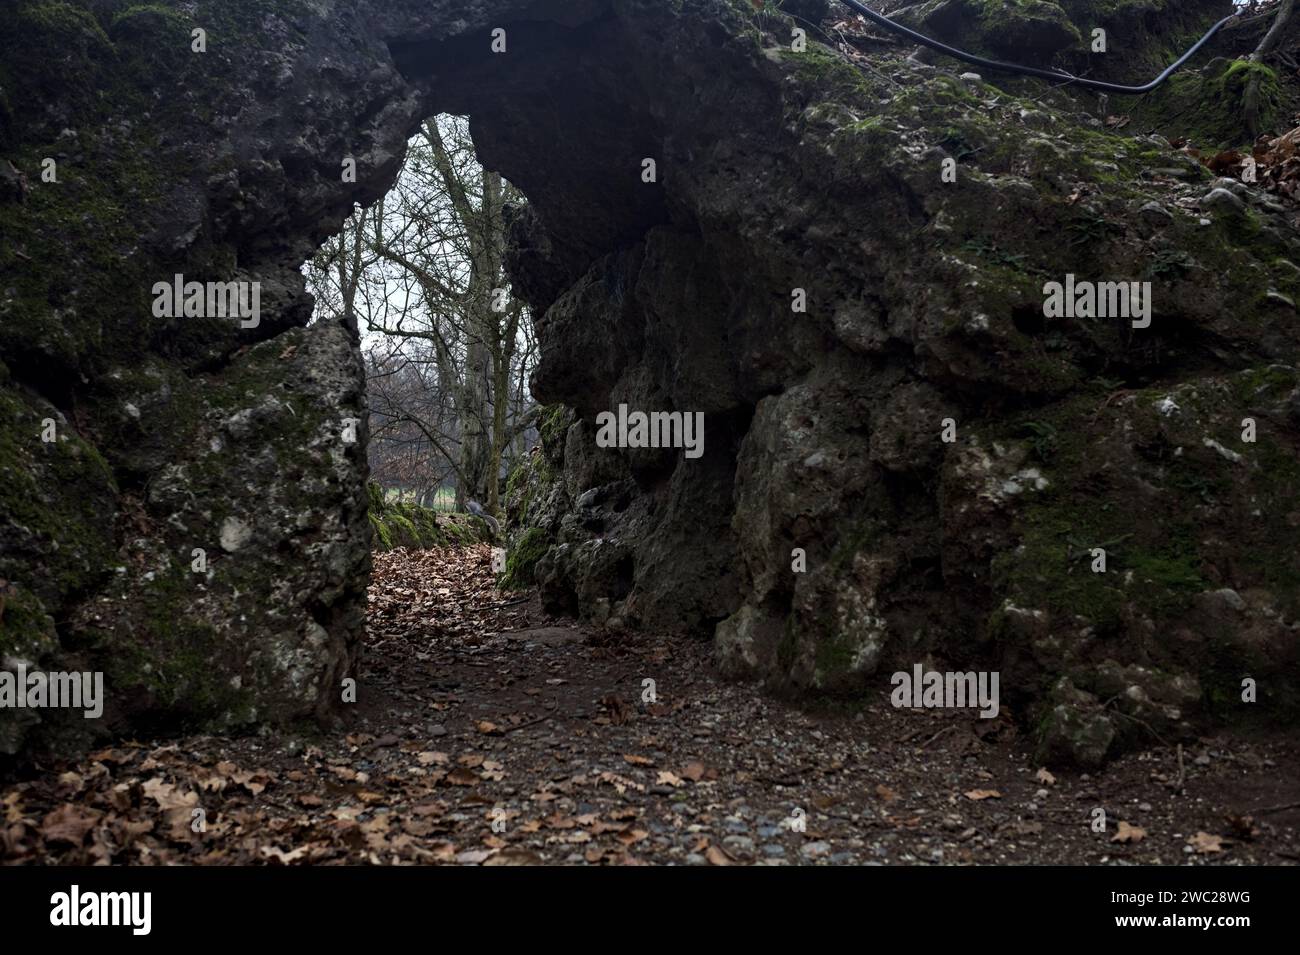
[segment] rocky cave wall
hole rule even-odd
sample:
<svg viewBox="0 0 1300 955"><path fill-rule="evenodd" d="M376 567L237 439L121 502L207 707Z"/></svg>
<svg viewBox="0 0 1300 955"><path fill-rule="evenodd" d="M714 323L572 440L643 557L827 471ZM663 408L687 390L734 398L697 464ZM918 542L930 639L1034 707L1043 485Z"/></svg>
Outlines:
<svg viewBox="0 0 1300 955"><path fill-rule="evenodd" d="M819 48L789 49L790 21L740 0L197 2L170 4L2 0L0 159L0 576L12 581L0 627L6 662L107 671L110 709L96 724L0 716L0 750L158 724L226 725L328 715L358 663L368 559L363 428L349 443L345 424L366 418L355 330L306 322L311 309L297 267L352 208L384 193L415 124L438 111L469 113L480 156L530 197L512 223L511 275L538 316L546 453L512 484L514 506L546 600L618 627L692 628L714 637L723 670L783 689L856 692L887 685L887 666L926 660L1001 668L1005 706L1037 724L1047 755L1093 763L1147 731L1177 735L1208 716L1235 717L1241 677L1259 679L1262 710L1292 714L1296 684L1298 420L1295 312L1300 257L1289 213L1255 190L1221 184L1164 139L1109 133L1081 102L1037 84L960 80L961 66L884 57L862 70ZM1149 329L1112 319L1042 319L1042 284L1065 276L1152 281L1154 313ZM617 405L705 414L705 455L597 449L594 415ZM263 312L255 329L213 319L154 319L148 290L178 272L193 280L260 280ZM1098 16L1147 50L1177 42L1125 2L1007 6L1021 20L1052 6L1081 28ZM1105 543L1113 569L1095 576L1078 555ZM1198 2L1178 28L1204 26L1224 4ZM41 182L42 158L57 159L59 183ZM192 28L207 29L208 52L191 53ZM343 158L357 159L358 183L340 181ZM1243 417L1258 421L1258 441L1240 441ZM942 181L942 159L958 159L957 183ZM491 52L492 29L505 29L507 52ZM806 290L807 312L791 311L793 289ZM41 441L43 420L56 420L58 440ZM791 572L793 549L806 552L806 572Z"/></svg>

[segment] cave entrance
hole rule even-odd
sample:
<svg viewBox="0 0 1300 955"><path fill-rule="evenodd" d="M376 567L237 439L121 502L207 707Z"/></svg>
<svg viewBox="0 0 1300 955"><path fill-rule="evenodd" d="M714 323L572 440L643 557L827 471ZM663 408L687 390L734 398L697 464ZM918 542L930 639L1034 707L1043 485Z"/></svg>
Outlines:
<svg viewBox="0 0 1300 955"><path fill-rule="evenodd" d="M399 166L392 170L385 149L359 147L353 207L340 227L303 266L319 322L339 323L356 331L366 378L370 521L375 533L365 670L369 687L406 666L451 694L471 688L496 708L484 721L506 721L490 675L474 668L489 659L494 672L507 673L515 649L532 648L528 672L565 667L561 681L575 682L559 649L591 634L541 612L536 598L498 589L493 552L477 541L505 545L505 536L464 515L474 500L497 522L506 523L506 479L538 446L540 400L593 405L608 399L595 388L555 388L536 396L529 382L540 352L534 320L600 260L636 247L654 227L671 219L661 175L646 175L647 160L667 166L664 106L655 64L644 59L645 38L628 34L628 23L597 2L443 40L389 41L393 61L420 99ZM619 570L624 594L631 586L630 556ZM573 705L587 705L585 688ZM476 535L466 547L460 531Z"/></svg>
<svg viewBox="0 0 1300 955"><path fill-rule="evenodd" d="M420 91L428 116L414 126L390 187L376 200L374 184L389 177L391 162L344 162L344 182L356 181L358 198L338 233L326 240L302 268L316 300L315 320L338 321L357 332L366 371L371 501L464 514L474 501L496 523L505 518L505 479L538 443L538 404L529 384L540 351L532 320L600 257L634 244L669 215L658 176L643 173L662 153L663 130L645 77L628 71L638 42L604 2L585 2L446 39L389 41L390 52L404 80ZM388 547L394 528L376 527L378 547ZM397 537L411 534L403 519Z"/></svg>
<svg viewBox="0 0 1300 955"><path fill-rule="evenodd" d="M375 551L436 546L473 534L504 546L506 521L508 476L538 449L541 408L529 381L540 352L534 321L599 259L634 246L670 215L659 175L645 175L646 162L664 161L664 122L651 63L630 71L642 43L603 2L590 2L441 40L389 40L393 61L423 108L424 119L413 122L399 163L386 148L361 148L351 166L353 206L338 232L326 240L302 268L316 301L314 320L340 323L357 332L368 397L366 442L370 481L368 499ZM606 400L595 390L550 388L549 400L580 406ZM466 515L481 508L486 519Z"/></svg>

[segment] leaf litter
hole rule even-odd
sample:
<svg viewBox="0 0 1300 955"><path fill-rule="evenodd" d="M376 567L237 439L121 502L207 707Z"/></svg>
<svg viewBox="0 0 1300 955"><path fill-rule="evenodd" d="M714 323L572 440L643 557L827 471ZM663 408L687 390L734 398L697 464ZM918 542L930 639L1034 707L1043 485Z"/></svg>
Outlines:
<svg viewBox="0 0 1300 955"><path fill-rule="evenodd" d="M991 731L968 713L892 709L886 688L863 701L794 706L714 675L707 640L656 634L608 634L544 614L534 596L497 589L486 544L466 547L376 554L358 699L327 729L121 741L74 760L51 763L0 785L0 858L7 864L438 864L465 865L995 863L1274 863L1300 860L1297 743L1283 738L1214 738L1193 743L1215 758L1190 768L1181 793L1160 784L1177 773L1177 756L1165 746L1125 757L1094 775L1041 767L1012 722ZM1096 834L1089 824L1100 805L1119 822ZM655 679L656 698L642 698L645 678Z"/></svg>

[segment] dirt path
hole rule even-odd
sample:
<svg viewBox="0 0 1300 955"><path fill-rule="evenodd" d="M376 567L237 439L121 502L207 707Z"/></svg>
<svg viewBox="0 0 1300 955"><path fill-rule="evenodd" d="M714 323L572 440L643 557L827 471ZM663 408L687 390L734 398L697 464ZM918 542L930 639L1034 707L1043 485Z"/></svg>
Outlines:
<svg viewBox="0 0 1300 955"><path fill-rule="evenodd" d="M855 712L804 711L713 676L704 642L639 636L614 639L545 617L532 600L494 590L486 546L443 552L397 552L376 557L369 642L356 704L336 732L276 733L232 739L205 736L116 746L0 789L0 853L6 861L150 863L197 862L540 864L544 863L841 864L948 863L1288 863L1300 860L1300 743L1281 739L1206 738L1178 753L1165 748L1122 759L1097 776L1040 773L1010 720L891 708L886 693ZM1095 834L1088 826L1098 806L1107 813L1107 832ZM646 702L645 680L654 680L655 702Z"/></svg>

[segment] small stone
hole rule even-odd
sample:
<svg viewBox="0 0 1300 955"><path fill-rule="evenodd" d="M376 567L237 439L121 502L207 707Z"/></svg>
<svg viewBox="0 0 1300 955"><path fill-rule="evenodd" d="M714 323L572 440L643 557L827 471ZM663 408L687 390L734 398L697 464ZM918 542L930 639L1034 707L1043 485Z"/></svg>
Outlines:
<svg viewBox="0 0 1300 955"><path fill-rule="evenodd" d="M804 844L800 849L801 854L808 858L817 858L822 856L829 852L831 848L829 843L822 841L818 841Z"/></svg>
<svg viewBox="0 0 1300 955"><path fill-rule="evenodd" d="M234 517L229 517L225 521L221 529L219 538L221 546L225 551L233 553L247 544L253 538L253 530L246 522Z"/></svg>
<svg viewBox="0 0 1300 955"><path fill-rule="evenodd" d="M1154 406L1156 411L1164 417L1168 417L1180 411L1179 405L1169 396L1164 396L1156 402Z"/></svg>
<svg viewBox="0 0 1300 955"><path fill-rule="evenodd" d="M778 844L765 844L759 848L763 855L770 857L784 857L786 853L785 847Z"/></svg>
<svg viewBox="0 0 1300 955"><path fill-rule="evenodd" d="M1141 206L1138 213L1139 218L1149 225L1157 227L1169 224L1175 219L1172 213L1159 203L1154 201L1150 201Z"/></svg>
<svg viewBox="0 0 1300 955"><path fill-rule="evenodd" d="M1223 588L1213 592L1212 596L1219 601L1236 611L1241 611L1245 609L1246 605L1244 600L1236 590L1229 588Z"/></svg>
<svg viewBox="0 0 1300 955"><path fill-rule="evenodd" d="M1200 207L1207 212L1216 212L1226 214L1237 214L1245 210L1245 202L1232 192L1221 187L1213 189L1200 200Z"/></svg>
<svg viewBox="0 0 1300 955"><path fill-rule="evenodd" d="M1213 180L1210 184L1212 189L1225 189L1230 192L1239 197L1245 199L1249 196L1249 191L1245 185L1239 181L1235 179L1219 177Z"/></svg>
<svg viewBox="0 0 1300 955"><path fill-rule="evenodd" d="M753 839L747 836L735 835L728 835L723 840L723 845L728 848L747 853L754 851L754 843Z"/></svg>
<svg viewBox="0 0 1300 955"><path fill-rule="evenodd" d="M982 77L980 74L972 72L965 72L960 75L960 79L964 82L972 84L980 84L983 82Z"/></svg>

